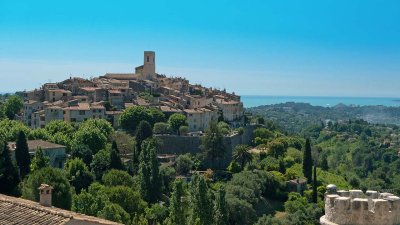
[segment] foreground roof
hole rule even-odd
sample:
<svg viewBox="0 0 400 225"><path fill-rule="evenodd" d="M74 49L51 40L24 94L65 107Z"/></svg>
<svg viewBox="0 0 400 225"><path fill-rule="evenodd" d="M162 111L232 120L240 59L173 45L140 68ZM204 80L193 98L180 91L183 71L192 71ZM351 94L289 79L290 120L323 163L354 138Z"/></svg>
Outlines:
<svg viewBox="0 0 400 225"><path fill-rule="evenodd" d="M4 195L0 194L0 224L19 224L23 225L32 224L63 225L73 224L108 225L120 225L120 223L110 221L69 211L53 207L46 207L39 204L39 203L23 199Z"/></svg>

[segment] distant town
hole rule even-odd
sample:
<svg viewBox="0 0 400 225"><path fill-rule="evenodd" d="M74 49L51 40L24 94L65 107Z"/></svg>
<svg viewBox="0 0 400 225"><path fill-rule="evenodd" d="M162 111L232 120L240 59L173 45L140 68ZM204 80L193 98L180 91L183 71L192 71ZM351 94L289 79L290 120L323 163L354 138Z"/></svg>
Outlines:
<svg viewBox="0 0 400 225"><path fill-rule="evenodd" d="M108 73L104 75L90 80L77 77L73 77L57 83L46 83L38 89L16 93L25 100L22 114L19 119L33 129L44 128L47 123L54 120L61 120L78 123L90 119L107 119L116 129L118 125L118 119L123 110L132 106L142 106L159 108L166 116L176 113L184 114L187 118L189 132L204 131L211 122L221 117L235 127L239 127L243 122L244 109L240 97L234 93L228 93L224 90L213 89L191 84L183 77L169 77L156 73L155 51L144 51L144 64L135 68L135 73Z"/></svg>

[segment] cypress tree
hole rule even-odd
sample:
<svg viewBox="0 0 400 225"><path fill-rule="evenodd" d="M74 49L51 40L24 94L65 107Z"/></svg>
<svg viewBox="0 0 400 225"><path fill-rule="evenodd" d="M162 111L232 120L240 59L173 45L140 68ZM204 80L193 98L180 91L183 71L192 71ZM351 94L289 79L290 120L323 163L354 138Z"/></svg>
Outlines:
<svg viewBox="0 0 400 225"><path fill-rule="evenodd" d="M38 147L35 153L34 159L33 157L30 167L30 170L33 172L42 168L48 167L50 166L49 161L49 157L45 156L41 148L39 147Z"/></svg>
<svg viewBox="0 0 400 225"><path fill-rule="evenodd" d="M312 161L311 148L310 139L308 138L307 137L306 141L304 153L303 158L303 170L304 176L307 178L307 182L310 183L311 183L312 179Z"/></svg>
<svg viewBox="0 0 400 225"><path fill-rule="evenodd" d="M115 149L117 153L120 153L116 142L115 139L112 143L112 149Z"/></svg>
<svg viewBox="0 0 400 225"><path fill-rule="evenodd" d="M228 223L228 216L227 205L225 195L226 193L224 188L222 186L218 191L217 198L215 202L214 211L215 212L214 219L214 224L217 225L227 225Z"/></svg>
<svg viewBox="0 0 400 225"><path fill-rule="evenodd" d="M212 224L213 216L213 210L212 203L209 191L204 177L197 175L195 175L192 180L191 187L191 199L192 207L191 224L207 225Z"/></svg>
<svg viewBox="0 0 400 225"><path fill-rule="evenodd" d="M31 163L28 146L25 133L21 130L18 135L16 143L15 156L17 164L18 165L21 178L24 178L30 171L30 163Z"/></svg>
<svg viewBox="0 0 400 225"><path fill-rule="evenodd" d="M327 157L324 153L321 158L320 168L325 171L328 171L329 167L328 164Z"/></svg>
<svg viewBox="0 0 400 225"><path fill-rule="evenodd" d="M149 138L153 135L151 125L146 121L141 121L138 126L136 130L135 140L136 142L135 149L133 153L133 163L134 171L137 171L138 166L139 162L139 158L141 154L142 147L143 141Z"/></svg>
<svg viewBox="0 0 400 225"><path fill-rule="evenodd" d="M312 201L315 203L317 203L318 199L317 186L317 173L316 166L314 166L313 181L313 186Z"/></svg>
<svg viewBox="0 0 400 225"><path fill-rule="evenodd" d="M145 200L152 203L156 202L161 189L159 171L159 165L156 154L156 145L155 140L148 140L143 142L142 151L140 157L139 172L140 192Z"/></svg>
<svg viewBox="0 0 400 225"><path fill-rule="evenodd" d="M170 213L169 217L171 224L180 225L185 225L186 223L185 209L183 204L182 203L182 198L184 195L182 180L181 181L180 179L175 181L171 198L171 202L169 208Z"/></svg>
<svg viewBox="0 0 400 225"><path fill-rule="evenodd" d="M6 194L9 195L17 195L18 193L18 188L17 188L20 181L18 172L18 168L12 160L10 154L10 150L7 144L7 142L4 142L2 147L1 145L0 150L0 193Z"/></svg>
<svg viewBox="0 0 400 225"><path fill-rule="evenodd" d="M112 145L112 147L110 157L110 168L112 169L125 170L125 168L121 160L117 146L115 142L115 140Z"/></svg>

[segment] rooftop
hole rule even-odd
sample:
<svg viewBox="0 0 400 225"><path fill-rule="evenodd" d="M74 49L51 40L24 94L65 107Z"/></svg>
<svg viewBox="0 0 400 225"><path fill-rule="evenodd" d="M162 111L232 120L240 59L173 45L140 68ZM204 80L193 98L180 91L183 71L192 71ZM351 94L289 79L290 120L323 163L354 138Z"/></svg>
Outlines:
<svg viewBox="0 0 400 225"><path fill-rule="evenodd" d="M73 223L72 221L79 221L78 224L85 224L86 221L91 224L108 225L119 225L119 223L114 222L98 218L61 209L53 207L46 207L39 204L39 203L23 199L4 195L0 194L0 224L44 224L61 225Z"/></svg>
<svg viewBox="0 0 400 225"><path fill-rule="evenodd" d="M39 147L44 150L47 149L61 148L65 148L65 146L49 142L41 140L27 140L28 148L30 151L34 151ZM9 142L8 145L11 151L14 151L16 147L16 142Z"/></svg>

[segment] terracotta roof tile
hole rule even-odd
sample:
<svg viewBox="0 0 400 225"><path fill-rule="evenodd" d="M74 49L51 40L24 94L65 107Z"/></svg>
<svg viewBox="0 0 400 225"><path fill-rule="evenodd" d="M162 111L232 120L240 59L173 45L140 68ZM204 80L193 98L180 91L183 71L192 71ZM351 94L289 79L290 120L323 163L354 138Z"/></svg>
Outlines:
<svg viewBox="0 0 400 225"><path fill-rule="evenodd" d="M91 224L106 225L120 225L120 223L110 221L69 211L53 207L46 207L39 204L39 203L23 199L4 195L0 194L0 224L3 225L16 224L14 225L40 224L44 224L48 225L52 224L57 225L62 225L67 224L71 221L79 221L79 224L85 224L86 221Z"/></svg>

